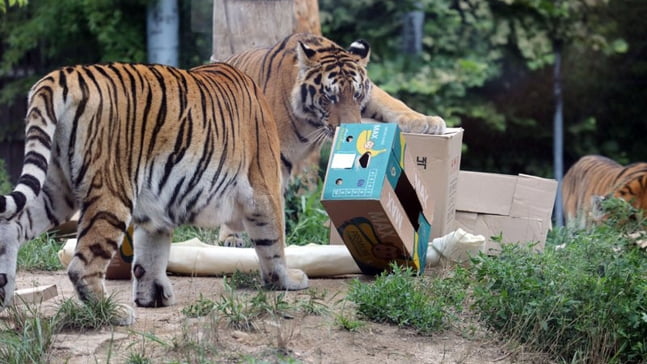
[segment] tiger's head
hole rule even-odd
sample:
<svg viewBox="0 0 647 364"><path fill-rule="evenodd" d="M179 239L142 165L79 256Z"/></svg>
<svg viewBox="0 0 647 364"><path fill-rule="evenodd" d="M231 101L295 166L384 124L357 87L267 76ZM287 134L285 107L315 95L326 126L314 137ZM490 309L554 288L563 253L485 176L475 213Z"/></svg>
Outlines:
<svg viewBox="0 0 647 364"><path fill-rule="evenodd" d="M368 77L366 69L369 60L370 50L369 44L362 40L354 41L347 50L330 41L323 42L321 38L314 38L311 40L299 41L296 47L296 55L298 71L297 79L291 95L292 108L295 116L305 121L309 126L317 131L320 138L329 138L333 136L336 127L341 123L355 123L361 121L361 113L369 98L372 84Z"/></svg>
<svg viewBox="0 0 647 364"><path fill-rule="evenodd" d="M590 198L590 218L595 223L600 223L608 220L610 211L616 210L615 217L621 219L615 222L620 225L624 224L628 221L636 221L642 218L639 214L644 214L647 210L647 190L645 187L647 184L647 171L645 163L637 164L638 169L635 174L631 174L619 183L611 192L606 195L592 195Z"/></svg>

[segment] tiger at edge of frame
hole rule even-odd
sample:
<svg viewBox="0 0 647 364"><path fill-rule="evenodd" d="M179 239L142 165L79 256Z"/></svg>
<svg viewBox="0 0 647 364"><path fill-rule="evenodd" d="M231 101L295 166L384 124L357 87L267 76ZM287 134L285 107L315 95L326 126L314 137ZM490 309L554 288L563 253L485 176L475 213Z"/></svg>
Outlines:
<svg viewBox="0 0 647 364"><path fill-rule="evenodd" d="M166 271L173 229L182 224L211 227L227 223L247 232L255 246L263 282L277 289L297 290L308 288L308 277L300 270L287 268L284 252L285 237L278 129L266 99L250 78L230 65L215 63L186 70L160 65L111 63L113 64L64 67L48 74L35 84L30 91L26 117L25 154L21 176L13 192L0 198L0 309L11 303L15 287L18 251L21 244L68 220L76 210L80 210L77 232L78 242L67 274L83 302L106 295L104 280L107 266L122 241L128 226L134 222L133 301L140 307L172 306L175 298ZM134 319L132 308L123 304L126 311L120 324L131 324Z"/></svg>
<svg viewBox="0 0 647 364"><path fill-rule="evenodd" d="M603 198L615 197L623 199L636 208L647 212L647 163L639 162L624 166L606 157L597 155L588 155L581 158L567 171L562 182L563 206L566 225L584 228L604 219L604 213L599 205Z"/></svg>

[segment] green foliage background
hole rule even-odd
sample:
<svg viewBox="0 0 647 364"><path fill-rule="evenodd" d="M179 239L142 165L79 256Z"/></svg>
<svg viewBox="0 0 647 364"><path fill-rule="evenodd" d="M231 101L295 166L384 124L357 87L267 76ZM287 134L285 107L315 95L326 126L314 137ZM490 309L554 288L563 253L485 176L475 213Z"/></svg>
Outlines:
<svg viewBox="0 0 647 364"><path fill-rule="evenodd" d="M443 116L450 124L465 127L462 169L509 173L529 173L552 178L553 96L553 41L564 44L563 74L565 102L565 167L569 166L582 155L596 153L605 154L623 163L647 159L647 148L630 136L645 133L645 108L639 100L644 99L647 76L645 65L645 24L640 22L647 14L647 3L638 1L566 0L490 0L478 1L456 0L384 1L320 0L323 33L345 46L357 38L365 38L372 46L372 62L369 67L371 77L379 85L421 111ZM423 9L425 16L423 52L416 56L404 54L400 43L402 16L417 4Z"/></svg>
<svg viewBox="0 0 647 364"><path fill-rule="evenodd" d="M465 127L462 169L507 173L527 173L552 177L553 51L556 41L563 46L563 86L565 101L565 168L584 154L601 153L624 163L647 159L647 145L635 137L646 132L644 100L647 96L647 22L647 2L635 0L318 0L323 33L344 46L359 38L367 39L372 46L370 74L376 83L422 112L441 115L452 125ZM40 0L7 7L0 15L0 108L23 98L29 86L47 71L64 64L118 61L146 62L146 9L152 0ZM209 29L211 2L207 0L180 1L181 30L180 63L185 67L207 62L211 46ZM421 9L425 16L422 53L415 55L406 54L401 47L403 15L413 9ZM20 117L3 113L0 117L0 141L19 138L23 128Z"/></svg>

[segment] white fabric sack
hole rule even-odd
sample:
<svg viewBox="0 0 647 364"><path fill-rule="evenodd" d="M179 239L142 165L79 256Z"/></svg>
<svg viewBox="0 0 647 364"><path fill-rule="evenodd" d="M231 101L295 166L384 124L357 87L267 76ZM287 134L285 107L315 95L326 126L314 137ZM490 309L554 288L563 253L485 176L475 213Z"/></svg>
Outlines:
<svg viewBox="0 0 647 364"><path fill-rule="evenodd" d="M220 275L231 274L237 271L245 272L258 270L258 258L253 248L239 248L218 246L206 244L195 238L187 241L172 244L167 270L173 273L195 275ZM286 261L289 268L302 269L309 277L325 277L350 274L357 274L362 273L345 245L324 245L310 244L303 246L289 246L285 248ZM485 242L483 235L473 235L459 229L451 233L433 240L429 245L427 255L427 266L438 265L443 257L452 262L461 262L467 259L471 255L478 253ZM58 252L59 259L66 268L73 256L76 243L76 239L68 239L62 250Z"/></svg>

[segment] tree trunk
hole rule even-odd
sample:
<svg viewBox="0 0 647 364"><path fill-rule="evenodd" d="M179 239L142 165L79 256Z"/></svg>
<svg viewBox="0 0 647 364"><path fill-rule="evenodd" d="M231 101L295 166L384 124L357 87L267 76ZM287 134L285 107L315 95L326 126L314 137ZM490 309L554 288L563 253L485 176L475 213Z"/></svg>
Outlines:
<svg viewBox="0 0 647 364"><path fill-rule="evenodd" d="M233 55L249 49L269 47L281 41L294 31L296 18L295 7L295 0L214 0L213 7L213 48L212 61L224 60ZM308 9L307 5L300 0L298 10L305 11L304 6ZM318 11L315 15L318 21ZM313 22L314 16L308 23Z"/></svg>
<svg viewBox="0 0 647 364"><path fill-rule="evenodd" d="M149 63L163 64L173 66L178 66L179 52L179 13L177 0L159 0L149 5L147 17L148 59Z"/></svg>
<svg viewBox="0 0 647 364"><path fill-rule="evenodd" d="M416 55L422 53L422 41L424 21L424 10L414 10L404 14L402 33L402 49L405 54ZM416 3L417 9L422 9L422 3Z"/></svg>
<svg viewBox="0 0 647 364"><path fill-rule="evenodd" d="M562 47L561 41L554 41L553 46L555 58L554 69L554 99L555 103L554 122L554 176L558 183L554 212L555 225L559 227L563 226L563 208L562 203L563 197L561 191L563 172L563 103L562 88L561 69Z"/></svg>
<svg viewBox="0 0 647 364"><path fill-rule="evenodd" d="M294 13L295 17L294 32L297 33L304 32L318 35L322 35L320 22L318 2L317 0L295 0L294 5Z"/></svg>

